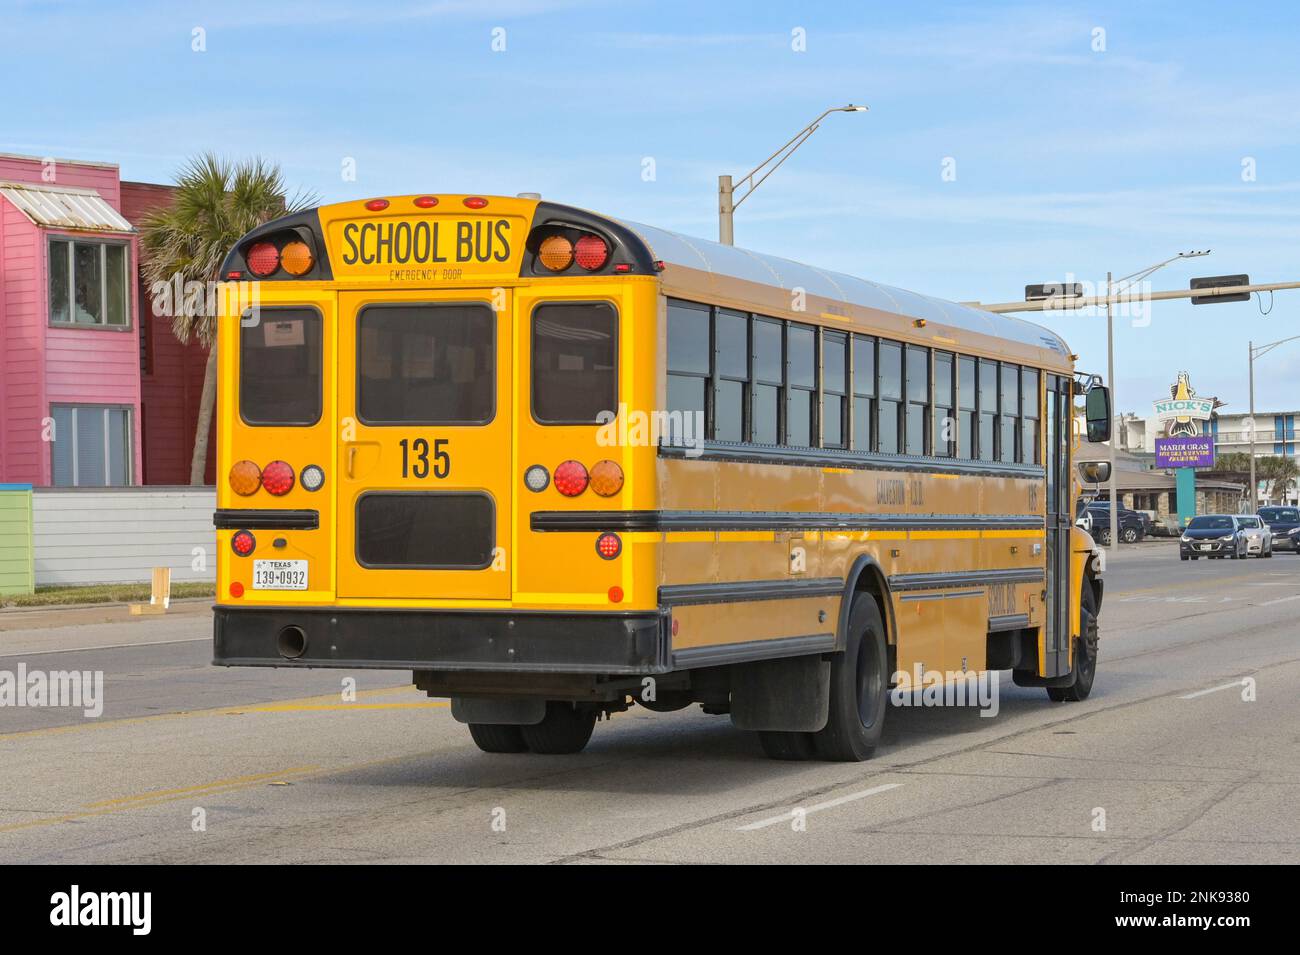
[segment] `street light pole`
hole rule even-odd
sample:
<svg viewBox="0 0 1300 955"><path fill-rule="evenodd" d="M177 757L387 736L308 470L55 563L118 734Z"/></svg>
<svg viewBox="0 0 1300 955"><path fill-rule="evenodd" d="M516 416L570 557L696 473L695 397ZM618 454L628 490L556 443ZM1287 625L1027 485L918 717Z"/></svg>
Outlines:
<svg viewBox="0 0 1300 955"><path fill-rule="evenodd" d="M1250 440L1250 480L1251 514L1258 512L1258 495L1257 490L1255 432L1256 428L1255 419L1255 402L1253 364L1255 356L1253 342L1248 342L1249 356L1248 368L1249 390Z"/></svg>
<svg viewBox="0 0 1300 955"><path fill-rule="evenodd" d="M1112 419L1109 449L1110 473L1109 477L1110 519L1110 546L1112 556L1117 556L1120 528L1118 520L1116 450L1118 435ZM1111 388L1112 413L1120 407L1116 397L1114 366L1114 341L1112 307L1113 291L1113 272L1107 271L1107 301L1106 305L1107 325L1107 379Z"/></svg>
<svg viewBox="0 0 1300 955"><path fill-rule="evenodd" d="M736 199L732 176L718 176L718 186L719 241L723 244L734 245L734 232L733 219L735 209L819 128L821 121L832 112L865 112L869 107L849 104L845 106L829 108L804 127L780 148L739 180L740 185L748 184L744 193ZM754 180L761 171L762 176Z"/></svg>
<svg viewBox="0 0 1300 955"><path fill-rule="evenodd" d="M1249 388L1250 444L1250 475L1252 512L1258 511L1258 487L1256 473L1256 440L1255 406L1253 362L1280 345L1299 340L1300 336L1292 336L1287 338L1255 347L1253 342L1248 343L1249 350L1248 373Z"/></svg>

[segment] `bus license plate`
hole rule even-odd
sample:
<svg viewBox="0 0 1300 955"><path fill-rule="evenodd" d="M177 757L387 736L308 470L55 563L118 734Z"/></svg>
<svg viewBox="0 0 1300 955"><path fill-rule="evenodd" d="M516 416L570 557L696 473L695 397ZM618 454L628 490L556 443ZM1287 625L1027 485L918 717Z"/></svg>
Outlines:
<svg viewBox="0 0 1300 955"><path fill-rule="evenodd" d="M308 560L254 560L253 588L259 590L306 590L308 586Z"/></svg>

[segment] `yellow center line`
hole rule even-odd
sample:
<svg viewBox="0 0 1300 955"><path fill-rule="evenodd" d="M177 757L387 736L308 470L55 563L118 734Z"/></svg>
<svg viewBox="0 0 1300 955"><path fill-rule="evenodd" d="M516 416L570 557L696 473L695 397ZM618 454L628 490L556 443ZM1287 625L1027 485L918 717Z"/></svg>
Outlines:
<svg viewBox="0 0 1300 955"><path fill-rule="evenodd" d="M311 765L290 768L277 772L260 773L185 787L166 790L157 790L134 795L99 801L87 804L85 808L92 809L163 800L173 797L200 794L205 794L208 790L229 788L292 775L300 775L321 770L319 766Z"/></svg>
<svg viewBox="0 0 1300 955"><path fill-rule="evenodd" d="M374 709L429 705L446 707L447 701L434 701L404 704L341 703L338 693L327 694L293 699L267 704L257 703L196 710L188 710L106 720L97 720L51 727L46 727L0 734L0 741L118 727L195 717L238 715L260 712L292 712L294 707L301 707L303 712L318 709ZM417 692L409 685L381 689L358 691L358 698Z"/></svg>

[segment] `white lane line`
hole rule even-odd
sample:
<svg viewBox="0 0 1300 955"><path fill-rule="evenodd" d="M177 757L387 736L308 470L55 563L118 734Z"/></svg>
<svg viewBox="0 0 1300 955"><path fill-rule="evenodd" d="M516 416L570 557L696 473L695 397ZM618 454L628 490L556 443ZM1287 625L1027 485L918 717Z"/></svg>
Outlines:
<svg viewBox="0 0 1300 955"><path fill-rule="evenodd" d="M1180 697L1179 699L1188 700L1227 689L1234 688L1239 688L1247 685L1243 679L1212 688L1194 692Z"/></svg>
<svg viewBox="0 0 1300 955"><path fill-rule="evenodd" d="M60 653L81 652L89 652L103 650L125 648L158 646L194 642L211 642L212 636L205 637L158 641L77 647L52 649L36 648L25 652L5 653L0 655L0 659L16 657L29 657Z"/></svg>
<svg viewBox="0 0 1300 955"><path fill-rule="evenodd" d="M1300 594L1296 594L1287 597L1279 598L1263 602L1258 606L1269 606L1296 600L1300 600Z"/></svg>
<svg viewBox="0 0 1300 955"><path fill-rule="evenodd" d="M813 805L802 810L805 815L839 806L883 792L901 787L902 784L892 783L878 786ZM791 821L799 810L795 809L777 816L739 827L736 831L751 831L782 823Z"/></svg>

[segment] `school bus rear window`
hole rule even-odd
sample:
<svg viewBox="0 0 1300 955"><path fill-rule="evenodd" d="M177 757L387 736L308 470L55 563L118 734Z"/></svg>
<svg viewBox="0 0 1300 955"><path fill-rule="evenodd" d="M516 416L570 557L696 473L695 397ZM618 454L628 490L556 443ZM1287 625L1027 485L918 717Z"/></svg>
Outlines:
<svg viewBox="0 0 1300 955"><path fill-rule="evenodd" d="M366 567L400 569L482 569L491 563L495 529L494 505L490 497L477 493L371 492L363 495L357 503L356 520L356 550L358 562Z"/></svg>
<svg viewBox="0 0 1300 955"><path fill-rule="evenodd" d="M554 303L539 305L534 311L532 326L532 406L535 419L543 424L584 424L597 423L600 412L617 412L615 359L617 316L613 307L605 303Z"/></svg>
<svg viewBox="0 0 1300 955"><path fill-rule="evenodd" d="M397 424L483 424L494 417L494 315L487 304L422 304L406 306L379 305L362 308L358 317L358 407L361 420L368 425Z"/></svg>
<svg viewBox="0 0 1300 955"><path fill-rule="evenodd" d="M264 307L244 314L240 331L240 373L239 388L240 414L245 423L253 425L312 425L320 419L322 404L322 325L320 313L314 309L298 307L278 308Z"/></svg>

